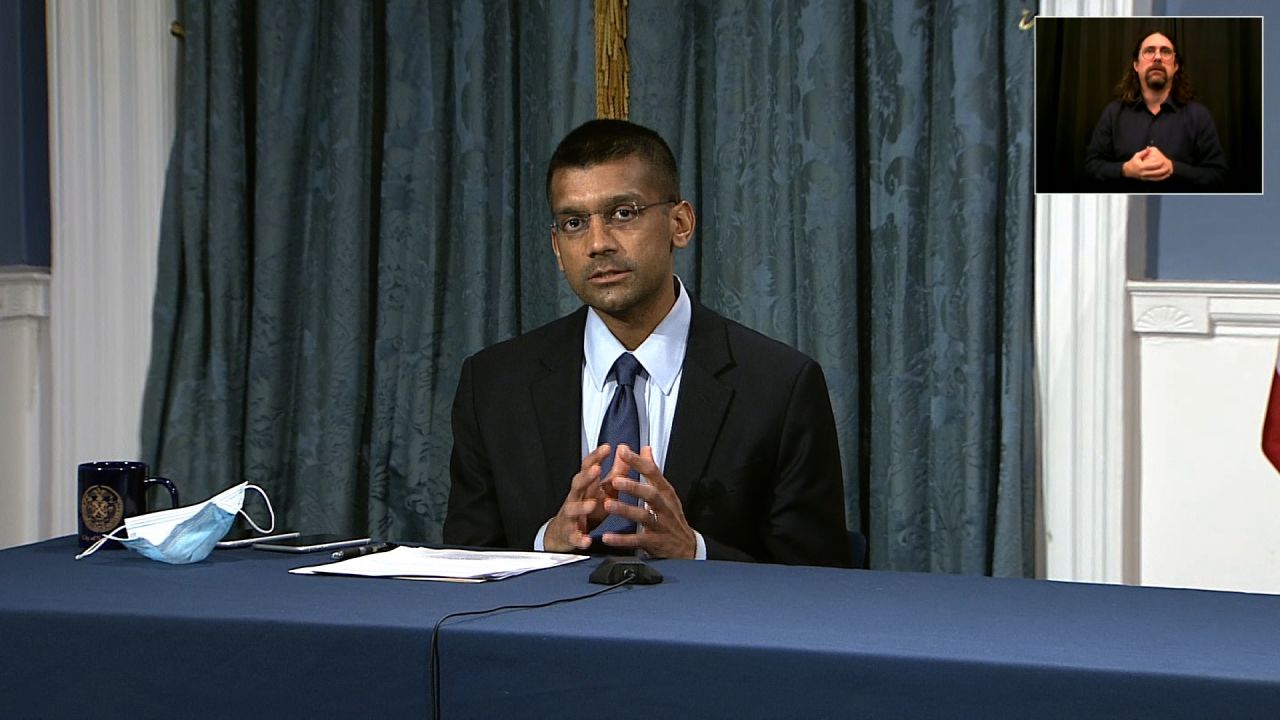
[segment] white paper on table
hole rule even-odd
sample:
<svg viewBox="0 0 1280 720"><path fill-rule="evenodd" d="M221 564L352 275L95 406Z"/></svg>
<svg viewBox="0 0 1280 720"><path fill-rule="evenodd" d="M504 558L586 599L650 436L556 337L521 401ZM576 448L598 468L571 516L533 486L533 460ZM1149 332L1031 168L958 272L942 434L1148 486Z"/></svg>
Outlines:
<svg viewBox="0 0 1280 720"><path fill-rule="evenodd" d="M538 552L504 551L481 551L411 547L401 546L388 551L335 562L292 569L289 573L312 575L316 574L471 582L502 579L533 571L572 563L587 559L586 555Z"/></svg>

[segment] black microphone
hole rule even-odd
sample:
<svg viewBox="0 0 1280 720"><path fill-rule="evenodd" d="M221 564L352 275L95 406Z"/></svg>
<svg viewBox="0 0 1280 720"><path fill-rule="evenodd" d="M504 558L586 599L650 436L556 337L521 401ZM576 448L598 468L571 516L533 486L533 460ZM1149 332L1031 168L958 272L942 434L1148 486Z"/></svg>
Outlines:
<svg viewBox="0 0 1280 720"><path fill-rule="evenodd" d="M663 583L663 576L657 569L650 566L637 558L612 556L607 558L590 574L590 583L609 585L614 585L625 582L632 584L647 585Z"/></svg>

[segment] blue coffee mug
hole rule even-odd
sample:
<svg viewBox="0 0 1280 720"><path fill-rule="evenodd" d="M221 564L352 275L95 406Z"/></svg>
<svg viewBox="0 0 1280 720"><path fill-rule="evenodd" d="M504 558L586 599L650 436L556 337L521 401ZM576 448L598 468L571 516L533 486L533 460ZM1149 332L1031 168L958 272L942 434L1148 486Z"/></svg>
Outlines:
<svg viewBox="0 0 1280 720"><path fill-rule="evenodd" d="M80 548L87 548L104 535L109 534L123 524L124 519L148 512L146 499L148 489L157 486L165 487L170 495L171 507L179 507L179 496L176 487L169 479L150 476L147 463L132 461L85 462L78 466L78 531ZM105 547L122 548L119 543L110 540Z"/></svg>

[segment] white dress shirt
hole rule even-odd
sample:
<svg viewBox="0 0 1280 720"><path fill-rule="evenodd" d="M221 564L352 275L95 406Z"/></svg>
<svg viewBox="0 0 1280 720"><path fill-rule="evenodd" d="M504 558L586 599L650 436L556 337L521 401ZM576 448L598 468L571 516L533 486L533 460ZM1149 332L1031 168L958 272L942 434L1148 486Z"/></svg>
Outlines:
<svg viewBox="0 0 1280 720"><path fill-rule="evenodd" d="M664 466L677 403L691 318L691 301L677 277L677 298L669 313L633 353L645 370L637 376L633 387L640 423L640 444L651 446L654 460L660 469ZM593 307L588 309L583 340L581 452L584 458L599 445L599 433L606 410L618 386L609 373L618 357L627 351L607 327ZM695 530L697 559L706 559L706 546L702 535ZM544 549L543 541L548 522L538 532L533 546L537 550Z"/></svg>

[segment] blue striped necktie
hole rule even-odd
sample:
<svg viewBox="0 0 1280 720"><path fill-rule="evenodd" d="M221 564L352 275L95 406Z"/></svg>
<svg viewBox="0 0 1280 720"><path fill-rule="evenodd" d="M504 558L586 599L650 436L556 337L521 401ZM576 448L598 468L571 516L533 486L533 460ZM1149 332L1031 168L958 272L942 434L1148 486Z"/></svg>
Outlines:
<svg viewBox="0 0 1280 720"><path fill-rule="evenodd" d="M640 453L639 417L634 392L635 377L645 371L633 354L624 352L615 362L611 372L617 381L617 388L604 416L597 444L608 443L611 447L611 454L602 462L600 479L604 480L608 475L614 463L618 446L625 443L633 452ZM606 533L631 533L636 531L636 524L619 515L608 515L589 535L595 539ZM638 498L621 492L618 499L627 504L638 505ZM638 473L632 469L628 476L634 479L639 479Z"/></svg>

